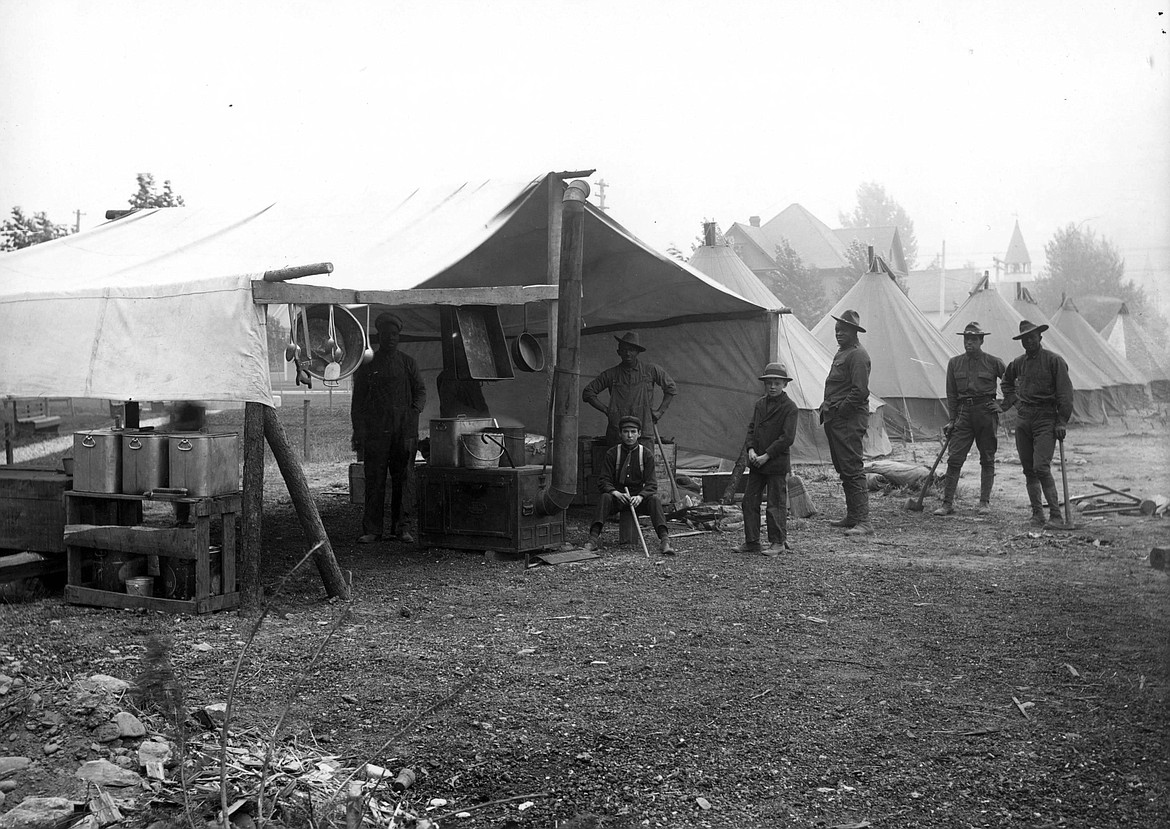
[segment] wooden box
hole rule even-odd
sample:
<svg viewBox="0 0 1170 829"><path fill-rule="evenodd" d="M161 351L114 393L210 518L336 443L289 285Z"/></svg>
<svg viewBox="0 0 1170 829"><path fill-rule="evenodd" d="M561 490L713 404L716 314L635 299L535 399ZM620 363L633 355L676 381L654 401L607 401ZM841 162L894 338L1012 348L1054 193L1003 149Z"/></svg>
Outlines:
<svg viewBox="0 0 1170 829"><path fill-rule="evenodd" d="M63 534L65 523L64 492L72 489L73 477L49 468L26 468L0 467L0 549L42 552L65 552Z"/></svg>

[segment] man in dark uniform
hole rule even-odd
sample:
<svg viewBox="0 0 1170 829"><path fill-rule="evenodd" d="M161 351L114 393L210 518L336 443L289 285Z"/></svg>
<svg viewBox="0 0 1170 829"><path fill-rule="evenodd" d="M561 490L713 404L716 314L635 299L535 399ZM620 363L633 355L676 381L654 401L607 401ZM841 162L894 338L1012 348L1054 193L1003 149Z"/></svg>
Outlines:
<svg viewBox="0 0 1170 829"><path fill-rule="evenodd" d="M943 504L932 513L939 516L953 514L955 494L962 467L973 443L979 450L981 473L981 486L978 513L984 516L990 512L990 497L994 480L1000 405L996 400L997 381L1004 375L1007 366L1001 359L981 351L986 334L976 322L970 322L960 334L963 338L965 353L949 359L946 384L949 421L943 432L950 437L947 472L945 482Z"/></svg>
<svg viewBox="0 0 1170 829"><path fill-rule="evenodd" d="M790 449L795 437L798 412L797 405L785 394L785 388L791 380L783 363L768 363L759 379L764 383L765 396L756 401L746 437L749 470L742 504L745 542L733 549L737 552L777 556L790 549L787 540L787 475L791 470ZM760 505L765 492L767 499L766 519L769 548L763 549L760 542Z"/></svg>
<svg viewBox="0 0 1170 829"><path fill-rule="evenodd" d="M835 527L844 527L848 536L872 535L873 529L869 515L868 489L863 467L863 441L869 418L869 380L871 363L869 355L859 342L858 335L866 330L860 324L859 314L853 310L847 310L835 319L835 336L838 347L825 383L824 399L820 409L820 417L829 445L832 462L842 482L847 510L844 518L829 524Z"/></svg>
<svg viewBox="0 0 1170 829"><path fill-rule="evenodd" d="M606 442L610 446L617 445L621 439L619 421L623 416L632 415L645 425L656 423L663 417L677 392L675 381L660 366L641 360L640 356L646 349L641 346L638 333L628 332L621 337L615 337L618 343L617 352L622 361L616 366L603 370L582 392L583 401L607 416ZM654 385L662 389L663 397L657 409L653 407ZM653 449L653 427L649 435L643 434L640 441L648 448ZM604 389L609 391L608 404L602 404L598 396Z"/></svg>
<svg viewBox="0 0 1170 829"><path fill-rule="evenodd" d="M402 322L394 314L382 313L375 320L376 337L381 345L370 362L359 367L354 376L351 416L353 430L352 447L362 456L364 467L365 500L360 543L371 543L382 539L387 474L392 484L391 507L391 536L396 534L403 543L414 543L411 530L414 507L414 462L417 446L419 416L426 404L426 392L422 378L414 359L397 351Z"/></svg>
<svg viewBox="0 0 1170 829"><path fill-rule="evenodd" d="M1020 333L1012 339L1021 341L1025 353L1014 359L1007 367L1001 384L1004 400L1003 411L1017 407L1016 447L1023 471L1032 512L1031 522L1038 527L1046 523L1042 498L1047 501L1051 521L1058 523L1062 521L1059 495L1050 469L1056 442L1065 438L1067 423L1073 411L1073 390L1066 361L1058 355L1041 347L1042 333L1050 327L1023 320L1020 324Z"/></svg>
<svg viewBox="0 0 1170 829"><path fill-rule="evenodd" d="M615 512L633 507L635 512L650 516L660 541L660 552L665 555L674 555L662 506L657 494L654 452L640 443L641 422L636 416L626 415L619 420L620 443L607 451L599 475L599 488L601 495L596 519L590 528L590 536L583 548L593 551L600 549L600 538L606 519Z"/></svg>

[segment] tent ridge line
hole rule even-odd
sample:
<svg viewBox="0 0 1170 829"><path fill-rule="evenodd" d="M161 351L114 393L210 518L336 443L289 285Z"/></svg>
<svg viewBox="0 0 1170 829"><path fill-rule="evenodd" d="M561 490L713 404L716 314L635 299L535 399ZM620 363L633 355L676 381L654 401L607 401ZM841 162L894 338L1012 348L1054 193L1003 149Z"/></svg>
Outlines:
<svg viewBox="0 0 1170 829"><path fill-rule="evenodd" d="M776 313L763 309L754 309L749 311L687 315L646 322L629 322L590 326L582 331L583 336L612 333L616 331L625 331L633 329L641 330L668 327L681 324L696 324L700 323L754 319Z"/></svg>
<svg viewBox="0 0 1170 829"><path fill-rule="evenodd" d="M558 299L559 285L547 285L409 289L397 290L359 290L256 280L252 280L253 304L327 304L400 306L421 305L515 305Z"/></svg>

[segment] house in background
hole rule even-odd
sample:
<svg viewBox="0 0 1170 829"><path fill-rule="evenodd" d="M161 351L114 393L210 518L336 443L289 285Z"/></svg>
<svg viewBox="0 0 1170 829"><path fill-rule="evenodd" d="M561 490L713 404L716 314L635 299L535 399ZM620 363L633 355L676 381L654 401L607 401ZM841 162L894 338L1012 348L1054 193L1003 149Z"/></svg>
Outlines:
<svg viewBox="0 0 1170 829"><path fill-rule="evenodd" d="M984 276L977 269L969 267L940 269L935 267L922 270L911 271L905 278L909 298L936 327L942 326L967 300L970 294L977 288Z"/></svg>

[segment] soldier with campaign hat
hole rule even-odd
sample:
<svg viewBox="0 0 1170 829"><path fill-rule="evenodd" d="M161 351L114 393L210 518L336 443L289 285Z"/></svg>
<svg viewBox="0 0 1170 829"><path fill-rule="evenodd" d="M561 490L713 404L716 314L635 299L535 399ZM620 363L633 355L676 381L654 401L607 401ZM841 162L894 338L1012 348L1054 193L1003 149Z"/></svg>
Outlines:
<svg viewBox="0 0 1170 829"><path fill-rule="evenodd" d="M643 427L641 441L648 448L653 449L653 427L665 414L677 392L676 383L662 367L641 359L641 354L646 351L636 332L627 332L620 337L615 337L620 364L604 370L582 391L582 401L606 415L607 425L605 436L608 445L613 446L621 441L619 422L623 416L632 415L638 418ZM662 389L661 401L656 408L653 403L655 385ZM609 393L608 402L603 404L598 396L607 389Z"/></svg>
<svg viewBox="0 0 1170 829"><path fill-rule="evenodd" d="M1042 334L1049 326L1024 320L1019 323L1019 334L1012 339L1020 341L1025 353L1009 363L1001 383L1004 411L1017 407L1016 446L1024 475L1032 513L1031 522L1039 527L1045 524L1044 501L1048 503L1050 521L1056 523L1062 522L1060 500L1051 470L1051 463L1057 440L1064 439L1073 408L1073 390L1066 361L1060 356L1041 347Z"/></svg>
<svg viewBox="0 0 1170 829"><path fill-rule="evenodd" d="M954 511L954 499L962 467L973 443L978 448L981 468L981 485L978 512L984 514L990 513L990 497L994 480L1000 405L996 399L997 383L1007 369L1002 359L982 351L983 339L989 334L976 322L971 322L958 334L963 337L964 353L950 359L947 369L946 384L949 421L943 429L949 439L948 469L945 479L943 505L934 511L934 515L951 515Z"/></svg>
<svg viewBox="0 0 1170 829"><path fill-rule="evenodd" d="M395 314L383 313L376 318L374 335L380 346L370 362L359 367L354 376L351 416L353 430L352 447L362 457L364 469L365 500L361 534L357 542L365 544L381 540L384 533L384 510L387 476L392 483L390 535L396 534L403 543L413 543L414 481L414 461L417 448L419 417L426 404L426 390L415 359L398 351L402 322Z"/></svg>
<svg viewBox="0 0 1170 829"><path fill-rule="evenodd" d="M874 529L870 520L867 482L863 469L863 442L869 419L869 382L871 363L868 353L860 344L858 335L867 331L861 326L859 314L853 310L844 310L840 317L835 316L835 336L838 346L825 382L824 399L820 409L820 417L829 445L831 459L841 481L846 501L846 514L842 519L830 522L831 526L846 528L845 534L849 536L871 535Z"/></svg>
<svg viewBox="0 0 1170 829"><path fill-rule="evenodd" d="M768 363L760 378L764 387L765 395L756 401L746 437L748 473L742 505L745 542L734 549L738 552L776 556L790 549L787 540L787 475L791 471L790 448L795 438L798 410L796 405L784 391L791 379L783 362ZM765 491L767 498L766 521L769 546L763 549L760 540L760 507Z"/></svg>

